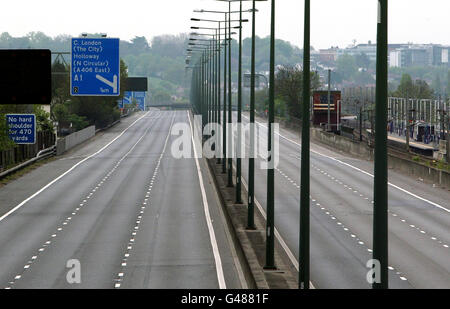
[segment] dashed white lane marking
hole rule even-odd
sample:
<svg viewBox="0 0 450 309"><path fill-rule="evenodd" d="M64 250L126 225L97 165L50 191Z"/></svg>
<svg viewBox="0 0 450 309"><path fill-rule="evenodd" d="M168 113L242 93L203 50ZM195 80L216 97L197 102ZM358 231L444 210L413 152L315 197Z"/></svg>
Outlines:
<svg viewBox="0 0 450 309"><path fill-rule="evenodd" d="M51 240L47 240L44 244L39 250L38 248L38 255L33 256L29 262L24 267L24 271L30 269L33 263L35 263L39 255L40 254L45 251L45 247L49 246L51 244ZM149 127L139 139L127 153L118 161L118 165L129 155L146 135L151 128L153 126L149 126ZM17 275L7 288L11 288L18 280L22 278L23 273L18 275ZM62 224L64 226L68 225L68 224L72 219L72 217L68 217ZM77 214L80 208L76 208L76 210L71 214L74 216ZM80 204L81 208L88 201L83 199L83 203ZM58 232L64 231L63 230L63 228L59 227L58 226L57 231ZM58 235L55 233L51 235L51 238L54 238ZM91 194L88 196L92 196L92 192Z"/></svg>
<svg viewBox="0 0 450 309"><path fill-rule="evenodd" d="M348 228L339 221L330 211L323 207L322 206L321 208L322 204L318 202L317 198L312 198L314 197L310 196L311 201L313 202L312 205L317 207L323 211L328 217L336 223L338 227L341 227L344 231L349 233L351 238L355 240L359 246L365 246L365 243L356 235L350 232ZM406 281L406 277L402 276L400 272L397 272L397 274L401 280ZM366 247L366 251L370 254L373 252L372 249ZM275 170L279 171L281 175L281 170L277 169ZM391 267L393 271L395 269Z"/></svg>
<svg viewBox="0 0 450 309"><path fill-rule="evenodd" d="M409 195L413 197L423 201L429 204L447 212L448 213L450 213L450 209L448 209L438 204L417 195L389 182L388 181L388 185ZM375 176L363 170L352 165L332 157L326 155L321 153L314 150L311 150L311 152L323 157L331 160L338 163L351 168L355 170L372 178ZM277 132L276 134L282 138L298 146L299 147L301 147L301 145L293 140L284 136ZM263 127L267 129L267 126L264 125L258 122L256 122L258 125ZM248 117L244 116L243 115L244 118L249 119Z"/></svg>
<svg viewBox="0 0 450 309"><path fill-rule="evenodd" d="M147 205L150 204L149 199L152 189L150 188L147 192L146 197L140 209L141 209L137 217L136 224L133 229L131 233L131 237L127 245L127 248L122 261L121 265L122 269L118 274L115 280L114 288L118 289L121 288L123 280L125 273L123 269L127 266L127 262L137 238L139 228L142 221L142 216L145 212ZM154 170L152 179L155 179L159 169L162 160L165 153L170 136L175 117L175 113L171 121L168 134L165 141L162 151L159 157L156 165Z"/></svg>
<svg viewBox="0 0 450 309"><path fill-rule="evenodd" d="M276 227L275 228L275 236L286 253L289 259L294 266L297 271L299 271L299 263L297 259L288 246ZM256 198L255 199L255 204L265 220L267 220L267 215L264 209ZM248 186L245 180L243 179L242 178L242 183L243 185L246 189L248 192ZM315 288L314 284L310 281L310 286L312 289L316 289Z"/></svg>
<svg viewBox="0 0 450 309"><path fill-rule="evenodd" d="M408 224L408 226L412 229L421 233L422 234L427 234L427 232L423 229L420 228L413 224ZM389 210L387 211L395 218L399 220L403 223L407 223L405 219L400 218L399 215ZM354 191L354 193L358 193L360 195L358 196L365 199L363 200L371 200L367 197L364 197L364 195L359 193L358 191ZM431 239L436 241L440 246L442 243L438 238L434 237L431 238ZM320 171L320 168L314 165L311 165L311 167L315 170ZM345 187L348 187L348 185L347 185L342 182L339 183ZM329 173L328 178L331 178L331 176ZM374 204L374 201L371 201L371 204ZM448 248L448 244L447 247L443 246L443 247Z"/></svg>
<svg viewBox="0 0 450 309"><path fill-rule="evenodd" d="M344 186L345 188L349 187L348 185L342 182L338 179L334 177L330 174L328 174L327 177ZM410 225L408 224L410 228L419 232L422 234L427 234L426 230L421 229L415 225ZM395 213L389 210L387 211L394 217L400 220L401 222L406 223L406 220L401 218ZM354 193L360 194L359 195L359 197L364 198L365 201L371 200L367 197L364 197L364 195L355 190ZM431 239L436 241L440 246L444 243L435 237L431 237ZM323 171L318 167L313 164L310 166L315 170L321 172ZM296 154L291 154L291 156L299 160L299 156L295 155ZM369 203L374 204L374 200ZM448 244L447 247L445 245L442 247L448 248ZM279 172L284 174L282 171Z"/></svg>
<svg viewBox="0 0 450 309"><path fill-rule="evenodd" d="M68 170L45 186L12 209L0 218L0 222L19 209L23 206L28 202L40 194L48 188L68 174L83 163L104 151L106 149L123 135L127 131L147 115L147 113L139 118L123 131L119 135L106 145L102 148L93 154L87 157L73 166Z"/></svg>

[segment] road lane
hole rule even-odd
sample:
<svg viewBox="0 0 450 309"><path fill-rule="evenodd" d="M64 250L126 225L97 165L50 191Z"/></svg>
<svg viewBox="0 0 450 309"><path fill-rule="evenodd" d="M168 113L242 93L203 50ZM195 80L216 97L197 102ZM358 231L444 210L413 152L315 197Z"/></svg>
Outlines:
<svg viewBox="0 0 450 309"><path fill-rule="evenodd" d="M311 217L311 253L312 281L318 288L369 287L364 278L368 271L364 264L371 258L372 228L372 187L373 179L365 174L331 160L328 156L350 164L358 163L357 167L370 173L371 163L338 154L313 143L311 157ZM392 288L425 287L434 288L450 286L450 260L446 241L449 235L449 218L445 211L390 186L389 196L390 206L390 283ZM280 164L276 173L276 225L291 250L298 256L298 226L300 153L299 140L295 135L285 129L280 133L288 138L280 138ZM416 188L415 193L421 195L425 191L424 197L440 205L446 205L441 202L450 200L448 192L436 188L434 198L430 197L429 188L409 180L406 185ZM265 209L265 187L266 173L257 170L256 196ZM391 182L404 178L391 170L390 175ZM244 176L247 180L247 160L243 160ZM416 224L409 223L403 218L414 218ZM266 141L267 132L261 124L264 133L263 137ZM244 122L248 122L248 117L244 116ZM357 246L357 251L351 246Z"/></svg>
<svg viewBox="0 0 450 309"><path fill-rule="evenodd" d="M200 190L193 180L197 175L190 167L193 161L171 159L170 151L163 160L160 156L169 141L171 124L175 121L186 121L185 112L162 112L156 111L147 114L138 124L126 132L106 149L82 163L65 176L0 222L0 244L2 248L0 255L0 285L10 288L119 288L123 280L127 280L127 287L146 288L161 286L176 288L197 287L218 287L212 283L218 282L212 250L207 233L202 228L207 225L199 202ZM160 261L173 262L173 253L180 249L178 242L172 240L177 233L190 247L184 247L186 254L197 257L196 270L184 272L174 271L182 265L176 265L155 273L156 266L148 254L158 256ZM240 282L228 239L221 237L218 241L228 274L226 279L229 287L241 288ZM161 209L170 209L173 216L167 217L164 225L153 225L151 220L144 215L137 219L146 198L150 200L149 185L155 186L152 192L160 202L148 206L149 215ZM133 269L127 261L131 257L140 260L140 272L150 274L151 284L144 284L130 276L123 277L123 273ZM67 260L78 259L81 267L81 284L69 284L65 277L69 270L66 266ZM215 215L215 229L224 230L220 217ZM152 245L153 234L161 235L158 239L164 245L158 246ZM190 225L191 212L197 215L196 226ZM130 241L143 250L129 251ZM170 174L166 177L153 173L166 171L166 163ZM178 189L179 194L174 194L167 188ZM185 213L182 203L192 211ZM150 222L151 230L145 228ZM141 227L137 221L143 222Z"/></svg>

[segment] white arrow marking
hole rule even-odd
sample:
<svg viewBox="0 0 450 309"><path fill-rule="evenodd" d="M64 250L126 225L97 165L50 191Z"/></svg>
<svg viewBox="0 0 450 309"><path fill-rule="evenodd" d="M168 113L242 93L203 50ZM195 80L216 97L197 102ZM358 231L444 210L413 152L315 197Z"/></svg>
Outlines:
<svg viewBox="0 0 450 309"><path fill-rule="evenodd" d="M113 78L113 82L111 82L105 78L97 74L96 77L99 80L104 83L113 88L113 93L117 93L118 91L118 80L117 75L114 75Z"/></svg>

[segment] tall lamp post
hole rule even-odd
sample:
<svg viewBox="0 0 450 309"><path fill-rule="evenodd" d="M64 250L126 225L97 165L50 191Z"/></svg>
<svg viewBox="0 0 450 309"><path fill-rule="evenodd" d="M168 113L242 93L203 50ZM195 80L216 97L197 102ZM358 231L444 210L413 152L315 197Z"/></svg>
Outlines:
<svg viewBox="0 0 450 309"><path fill-rule="evenodd" d="M377 48L376 100L375 149L374 190L374 211L373 234L373 260L379 264L379 278L375 278L372 286L375 289L388 289L388 191L387 174L388 170L387 163L387 110L388 88L388 70L387 66L388 60L388 0L378 0Z"/></svg>
<svg viewBox="0 0 450 309"><path fill-rule="evenodd" d="M236 204L242 204L241 192L242 190L241 186L242 180L242 140L241 142L242 136L241 126L242 120L242 16L243 12L252 12L253 16L253 25L254 27L255 13L256 10L255 5L256 0L220 0L218 1L239 2L240 6L239 13L240 13L239 42L239 48L238 81L238 97L237 108L238 106L237 121L238 125L237 130L237 147L236 170ZM253 8L249 10L243 11L242 6L243 1L253 1ZM257 0L260 1L268 1L266 0ZM253 36L255 35L253 31ZM253 207L253 200L252 205Z"/></svg>
<svg viewBox="0 0 450 309"><path fill-rule="evenodd" d="M212 68L211 61L213 50L211 44L193 43L191 42L187 44L192 48L196 47L200 49L202 46L204 51L202 55L203 60L202 61L203 66L202 71L202 96L201 94L202 100L202 127L205 128L206 122L210 122L211 96L211 84Z"/></svg>
<svg viewBox="0 0 450 309"><path fill-rule="evenodd" d="M209 76L209 64L210 48L210 44L193 43L191 42L187 44L191 47L204 47L205 51L202 56L203 58L202 64L203 62L202 77L203 83L202 88L203 86L202 95L202 115L203 119L202 124L203 129L209 120L209 81L210 83Z"/></svg>
<svg viewBox="0 0 450 309"><path fill-rule="evenodd" d="M200 13L220 13L225 15L225 28L224 26L225 34L225 41L224 64L224 87L223 130L223 161L222 159L223 167L223 173L227 173L227 165L229 166L228 171L228 180L232 182L232 173L230 161L231 160L227 160L227 124L231 122L231 55L231 35L236 33L230 31L232 28L235 29L240 27L231 27L231 22L240 22L240 20L231 20L231 13L238 13L238 11L231 11L231 6L228 12L220 11L196 10L193 12ZM223 21L218 20L191 18L191 21L202 22L211 22L218 23ZM227 92L228 90L229 106L229 116L228 122L227 121L226 107L227 103ZM227 58L227 46L228 48L228 61ZM249 20L241 20L245 22ZM227 72L228 74L228 82L227 79ZM229 86L227 90L227 83Z"/></svg>
<svg viewBox="0 0 450 309"><path fill-rule="evenodd" d="M252 0L252 40L251 63L251 73L250 96L250 142L249 167L248 178L249 176L248 191L248 212L247 229L251 230L255 229L254 219L255 197L254 191L255 185L255 132L254 128L255 122L255 82L256 70L255 66L256 40L256 0ZM268 1L266 0L257 0L260 1Z"/></svg>
<svg viewBox="0 0 450 309"><path fill-rule="evenodd" d="M236 11L231 11L231 1L227 0L217 0L220 1L227 1L229 5L228 12L222 11L198 10L194 10L194 12L201 13L215 13L224 14L228 13L228 32L229 36L228 37L229 41L228 48L228 123L231 127L232 121L232 88L231 81L232 83L231 74L231 18L231 14L238 13L242 14L242 10ZM227 167L228 175L228 180L227 187L233 187L232 172L232 157L230 156L227 161L228 169ZM233 141L232 140L232 134L229 134L228 139L228 145L231 146ZM242 32L242 22L246 22L249 20L244 20L239 17L240 29Z"/></svg>
<svg viewBox="0 0 450 309"><path fill-rule="evenodd" d="M272 144L274 141L274 120L275 82L275 0L271 0L271 25L270 48L270 65L269 88L269 116L268 123L269 121L268 140L268 148L269 160L272 162L268 162L267 187L267 212L266 235L266 261L264 269L276 269L274 255L274 241L275 237L274 224L274 157Z"/></svg>
<svg viewBox="0 0 450 309"><path fill-rule="evenodd" d="M209 34L191 33L191 35L202 36L213 36L213 39L191 38L188 40L193 41L199 41L208 42L212 45L211 47L214 51L212 54L212 64L213 69L210 75L211 78L210 89L211 94L210 99L210 111L209 116L210 120L215 123L220 122L219 112L220 102L220 98L219 94L220 90L220 34L221 36L220 29L213 28L197 27L191 27L191 29L209 29L215 30L215 34ZM214 147L219 147L219 145L214 144ZM217 134L216 129L213 135Z"/></svg>
<svg viewBox="0 0 450 309"><path fill-rule="evenodd" d="M215 120L220 126L221 122L221 101L220 97L221 79L221 42L222 30L221 23L226 22L226 14L225 17L225 21L224 21L193 19L191 20L197 21L201 21L218 22L218 28L204 27L200 27L194 26L190 29L199 30L216 30L217 45L217 49L218 51L217 55L217 59L216 92L216 111ZM222 149L223 153L223 158L226 158L226 114L224 114L223 125L224 123L223 132L223 145ZM224 102L226 102L226 57L225 57L224 81ZM224 27L225 33L224 48L225 46L225 55L226 56L227 39L226 36L226 27ZM226 170L226 166L224 162L223 169L225 174ZM222 163L221 162L220 157L218 160L218 164ZM234 31L230 34L236 34ZM233 28L238 28L237 26Z"/></svg>
<svg viewBox="0 0 450 309"><path fill-rule="evenodd" d="M305 0L304 36L304 48L303 71L303 91L302 134L301 167L300 221L299 265L299 289L309 289L310 275L310 207L310 119L310 33L310 0Z"/></svg>

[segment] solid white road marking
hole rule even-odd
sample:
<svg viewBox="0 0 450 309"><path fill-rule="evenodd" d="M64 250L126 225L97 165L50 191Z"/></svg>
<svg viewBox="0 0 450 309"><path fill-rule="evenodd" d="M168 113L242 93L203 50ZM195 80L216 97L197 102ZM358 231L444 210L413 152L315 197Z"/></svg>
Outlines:
<svg viewBox="0 0 450 309"><path fill-rule="evenodd" d="M194 137L194 132L191 121L190 116L188 111L187 116L189 120L191 131L191 138L193 147L197 170L200 186L202 196L202 200L210 238L211 244L213 249L213 253L215 261L217 275L220 289L226 289L226 285L223 270L222 263L215 234L210 215L208 202L204 185L203 178L198 159Z"/></svg>
<svg viewBox="0 0 450 309"><path fill-rule="evenodd" d="M83 163L102 152L106 149L118 139L127 131L139 121L144 118L148 114L146 113L135 121L128 127L119 135L106 145L102 148L93 154L84 159L73 166L68 170L58 177L45 186L12 209L0 218L0 222L19 209L31 200L47 189L72 171Z"/></svg>
<svg viewBox="0 0 450 309"><path fill-rule="evenodd" d="M450 209L448 209L440 205L417 195L402 188L389 182L388 181L388 185L413 197L423 201L429 204L447 212L448 213L450 213ZM337 159L326 155L321 153L314 150L311 150L311 152L316 154L334 161L340 164L347 166L368 176L372 178L375 176L367 172L352 165ZM301 145L293 140L288 138L284 136L279 133L277 133L277 135L286 140L300 147L301 147ZM255 122L259 125L267 129L267 127L259 122ZM249 119L248 117L244 116L243 115L244 118Z"/></svg>

